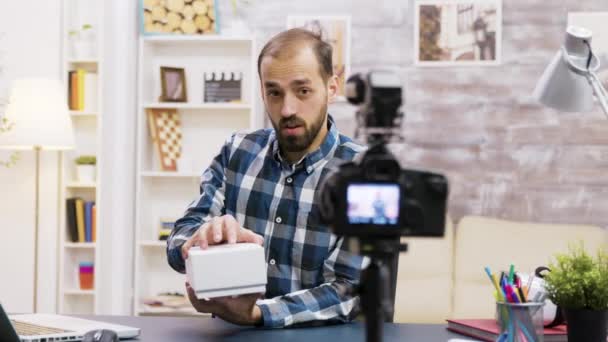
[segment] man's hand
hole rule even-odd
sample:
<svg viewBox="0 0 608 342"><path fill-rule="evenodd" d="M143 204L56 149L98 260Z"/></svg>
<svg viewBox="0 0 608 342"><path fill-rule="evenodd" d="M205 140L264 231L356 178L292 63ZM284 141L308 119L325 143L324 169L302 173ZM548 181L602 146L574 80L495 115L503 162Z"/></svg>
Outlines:
<svg viewBox="0 0 608 342"><path fill-rule="evenodd" d="M261 309L255 304L257 299L261 298L261 294L252 294L235 297L223 297L206 300L199 300L190 285L186 282L186 286L189 299L196 311L203 313L212 313L231 323L241 325L255 325L262 322L262 316Z"/></svg>
<svg viewBox="0 0 608 342"><path fill-rule="evenodd" d="M233 244L243 242L257 243L263 245L264 239L251 231L240 226L236 219L230 215L225 215L220 217L215 217L210 221L202 225L192 237L182 245L181 251L183 259L186 260L188 256L188 250L192 247L198 245L201 249L205 249L210 245L214 245L224 243Z"/></svg>

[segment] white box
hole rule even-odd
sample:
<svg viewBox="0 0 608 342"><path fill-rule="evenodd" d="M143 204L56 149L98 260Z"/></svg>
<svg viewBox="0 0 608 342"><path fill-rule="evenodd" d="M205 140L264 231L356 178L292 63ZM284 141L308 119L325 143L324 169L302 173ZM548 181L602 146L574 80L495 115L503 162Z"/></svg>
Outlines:
<svg viewBox="0 0 608 342"><path fill-rule="evenodd" d="M198 247L194 247L189 250L186 262L186 273L188 281L199 299L255 293L264 293L266 289L267 278L266 271L266 266L263 247L259 245L250 243L238 243L236 244L226 244L210 246L206 250L202 250Z"/></svg>

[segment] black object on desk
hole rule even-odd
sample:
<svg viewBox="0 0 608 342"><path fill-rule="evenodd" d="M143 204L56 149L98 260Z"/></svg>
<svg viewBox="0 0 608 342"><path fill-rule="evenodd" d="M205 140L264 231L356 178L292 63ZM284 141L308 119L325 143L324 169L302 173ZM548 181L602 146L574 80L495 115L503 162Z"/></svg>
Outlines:
<svg viewBox="0 0 608 342"><path fill-rule="evenodd" d="M365 342L365 328L363 322L318 327L274 329L269 329L237 326L225 322L220 319L213 319L206 317L145 317L115 316L78 316L85 318L137 327L141 329L140 342L163 342L167 341L178 342L233 341L260 342L272 342L276 341L303 342L339 341L358 342ZM444 342L451 338L457 338L462 336L446 330L446 325L438 324L407 324L385 323L383 327L383 341L418 342Z"/></svg>
<svg viewBox="0 0 608 342"><path fill-rule="evenodd" d="M119 342L118 336L115 331L104 329L96 330L87 332L83 337L82 342Z"/></svg>

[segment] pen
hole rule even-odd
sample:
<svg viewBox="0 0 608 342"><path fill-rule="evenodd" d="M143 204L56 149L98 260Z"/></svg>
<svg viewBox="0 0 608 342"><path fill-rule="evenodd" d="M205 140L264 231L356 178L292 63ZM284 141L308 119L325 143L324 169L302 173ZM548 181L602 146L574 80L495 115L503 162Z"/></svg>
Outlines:
<svg viewBox="0 0 608 342"><path fill-rule="evenodd" d="M509 279L508 279L510 284L513 284L514 276L514 266L512 263L510 266L509 275Z"/></svg>
<svg viewBox="0 0 608 342"><path fill-rule="evenodd" d="M523 291L522 288L518 287L517 289L518 291L519 297L520 295L521 301L522 303L526 303L527 301L526 296L525 296Z"/></svg>
<svg viewBox="0 0 608 342"><path fill-rule="evenodd" d="M490 280L495 288L497 293L497 297L502 298L500 299L504 300L504 296L503 292L500 287L497 281L495 276L491 273L490 269L487 265L484 269Z"/></svg>

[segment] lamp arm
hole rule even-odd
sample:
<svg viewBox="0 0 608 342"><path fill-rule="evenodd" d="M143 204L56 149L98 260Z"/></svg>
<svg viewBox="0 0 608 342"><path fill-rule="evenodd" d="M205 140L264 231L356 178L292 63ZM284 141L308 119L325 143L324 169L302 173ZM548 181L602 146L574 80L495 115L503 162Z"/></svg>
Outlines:
<svg viewBox="0 0 608 342"><path fill-rule="evenodd" d="M592 72L589 72L587 77L602 108L606 116L608 117L608 92L605 90L596 74Z"/></svg>

